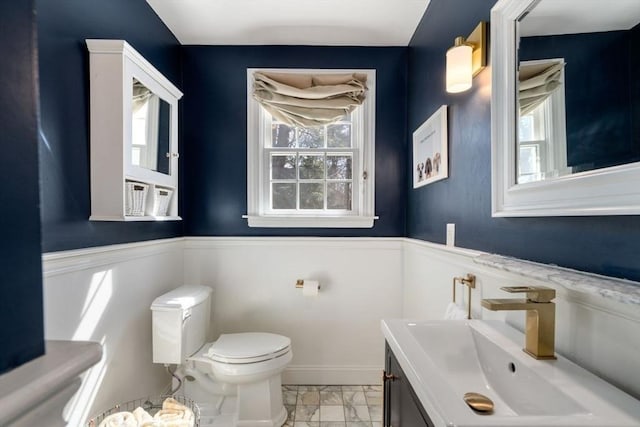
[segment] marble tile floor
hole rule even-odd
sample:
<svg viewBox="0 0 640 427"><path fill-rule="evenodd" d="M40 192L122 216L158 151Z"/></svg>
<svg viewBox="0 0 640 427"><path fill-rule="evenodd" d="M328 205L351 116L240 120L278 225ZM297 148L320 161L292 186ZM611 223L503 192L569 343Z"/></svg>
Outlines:
<svg viewBox="0 0 640 427"><path fill-rule="evenodd" d="M283 394L284 404L288 412L288 418L284 426L289 427L382 427L382 386L376 385L317 385L283 385Z"/></svg>

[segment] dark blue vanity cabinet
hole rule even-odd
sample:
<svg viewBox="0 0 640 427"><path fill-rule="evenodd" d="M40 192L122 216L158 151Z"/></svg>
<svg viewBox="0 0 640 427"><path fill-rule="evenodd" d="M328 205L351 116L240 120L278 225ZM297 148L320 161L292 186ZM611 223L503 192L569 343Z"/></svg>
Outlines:
<svg viewBox="0 0 640 427"><path fill-rule="evenodd" d="M384 404L383 419L383 423L384 427L434 427L433 423L424 409L405 375L401 368L388 344L385 344L385 371L383 375Z"/></svg>

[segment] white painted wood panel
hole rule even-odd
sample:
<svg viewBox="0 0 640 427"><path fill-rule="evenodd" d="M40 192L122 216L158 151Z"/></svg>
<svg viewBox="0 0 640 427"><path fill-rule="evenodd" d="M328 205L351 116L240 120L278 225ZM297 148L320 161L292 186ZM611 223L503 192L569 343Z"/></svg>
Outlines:
<svg viewBox="0 0 640 427"><path fill-rule="evenodd" d="M636 397L640 399L640 360L637 356L640 352L640 305L624 303L592 293L587 293L569 289L552 282L474 263L474 258L485 253L448 247L407 238L405 242L403 312L403 318L428 319L442 319L447 304L451 301L452 277L472 273L477 276L476 288L472 294L472 318L505 320L523 331L525 312L493 312L483 309L480 305L481 298L508 298L514 297L500 290L500 286L531 285L540 285L556 288L556 351ZM458 287L459 296L463 290Z"/></svg>
<svg viewBox="0 0 640 427"><path fill-rule="evenodd" d="M69 426L80 426L88 416L101 412L118 403L154 394L160 394L169 383L169 377L163 367L152 363L150 303L159 295L181 284L183 279L183 239L171 239L47 254L43 255L45 336L49 340L76 340L100 342L103 346L103 359L85 374L81 387L73 402L67 407L66 418Z"/></svg>
<svg viewBox="0 0 640 427"><path fill-rule="evenodd" d="M283 383L302 384L378 384L384 363L384 341L380 328L380 318L401 317L402 285L402 239L342 238L187 238L185 244L185 283L207 285L213 287L213 333L258 331L278 333L291 337L294 360L283 375ZM297 279L320 280L321 288L318 297L303 297L301 290L294 287Z"/></svg>
<svg viewBox="0 0 640 427"><path fill-rule="evenodd" d="M263 331L285 334L292 339L294 360L282 377L287 384L354 384L378 383L383 365L383 337L379 327L381 318L441 319L451 298L452 277L472 273L477 276L477 288L472 295L472 314L474 318L502 319L519 328L523 327L524 313L494 313L481 309L480 298L510 297L498 288L507 285L546 285L557 289L557 351L636 397L640 397L640 306L591 293L569 289L558 284L477 263L482 252L402 238L370 238L189 237L45 254L43 258L44 276L45 331L47 339L92 340L104 343L105 358L85 376L78 400L67 415L71 425L81 425L82 418L120 402L161 392L170 380L163 367L152 364L150 305L154 298L181 284L203 284L213 287L213 340L221 332ZM317 297L304 297L294 282L299 279L319 279L322 289Z"/></svg>

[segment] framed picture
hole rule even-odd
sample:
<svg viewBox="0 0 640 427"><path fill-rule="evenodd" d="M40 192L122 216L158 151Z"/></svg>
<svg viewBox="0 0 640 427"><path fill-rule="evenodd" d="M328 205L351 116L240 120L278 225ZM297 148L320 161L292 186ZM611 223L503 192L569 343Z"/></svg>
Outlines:
<svg viewBox="0 0 640 427"><path fill-rule="evenodd" d="M448 155L447 116L447 106L443 105L416 130L413 134L413 188L417 188L448 177Z"/></svg>

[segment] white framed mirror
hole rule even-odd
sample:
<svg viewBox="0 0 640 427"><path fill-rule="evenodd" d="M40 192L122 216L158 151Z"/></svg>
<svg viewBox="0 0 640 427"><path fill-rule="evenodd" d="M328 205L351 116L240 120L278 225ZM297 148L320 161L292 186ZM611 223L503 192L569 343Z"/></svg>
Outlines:
<svg viewBox="0 0 640 427"><path fill-rule="evenodd" d="M640 40L640 3L636 0L618 0L614 3L594 0L499 0L491 11L492 120L492 213L494 217L521 216L640 215L640 82L634 81L640 70L640 60L632 49Z"/></svg>

